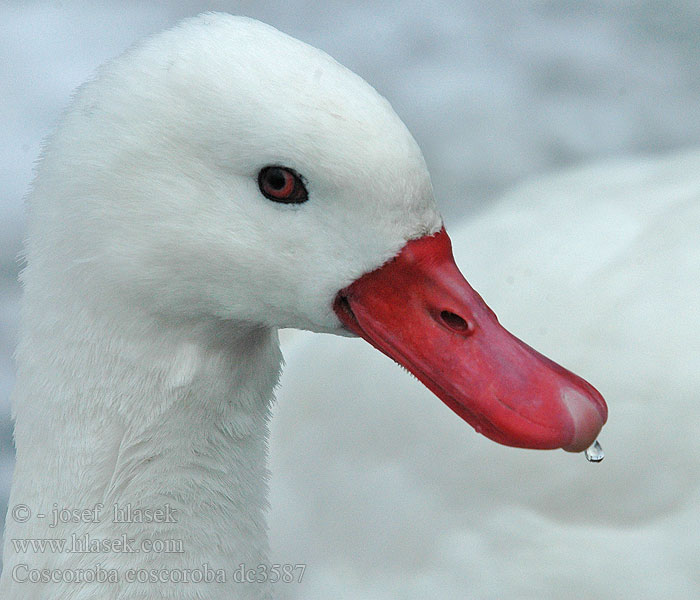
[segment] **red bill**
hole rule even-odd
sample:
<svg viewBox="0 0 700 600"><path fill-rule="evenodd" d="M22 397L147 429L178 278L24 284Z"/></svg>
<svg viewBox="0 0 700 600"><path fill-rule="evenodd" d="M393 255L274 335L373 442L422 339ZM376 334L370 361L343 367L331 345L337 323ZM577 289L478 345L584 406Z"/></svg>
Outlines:
<svg viewBox="0 0 700 600"><path fill-rule="evenodd" d="M503 445L541 449L561 448L573 452L583 451L593 443L607 418L607 407L600 393L586 381L545 357L505 330L480 296L472 289L455 264L449 237L443 228L437 234L409 241L397 256L376 270L366 274L338 293L334 305L335 312L346 327L406 368L462 418L487 437Z"/></svg>

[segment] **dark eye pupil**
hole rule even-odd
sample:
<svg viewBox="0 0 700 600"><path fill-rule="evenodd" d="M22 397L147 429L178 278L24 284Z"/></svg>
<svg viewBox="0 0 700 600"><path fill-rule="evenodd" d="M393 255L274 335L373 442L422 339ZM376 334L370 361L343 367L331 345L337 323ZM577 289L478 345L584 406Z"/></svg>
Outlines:
<svg viewBox="0 0 700 600"><path fill-rule="evenodd" d="M267 176L267 182L270 187L276 190L280 190L284 188L286 183L286 179L284 173L281 169L271 169Z"/></svg>

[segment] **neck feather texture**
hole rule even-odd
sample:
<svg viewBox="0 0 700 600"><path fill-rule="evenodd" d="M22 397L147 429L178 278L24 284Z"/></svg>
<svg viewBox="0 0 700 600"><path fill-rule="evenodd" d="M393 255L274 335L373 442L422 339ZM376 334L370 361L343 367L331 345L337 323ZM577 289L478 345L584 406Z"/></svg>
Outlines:
<svg viewBox="0 0 700 600"><path fill-rule="evenodd" d="M7 522L0 596L5 600L199 598L269 598L270 590L263 584L245 585L232 581L232 571L242 563L254 568L267 562L268 548L265 516L268 478L266 459L270 407L282 360L276 330L229 323L161 319L134 311L110 312L65 294L37 293L40 287L27 280L14 402L17 460ZM141 549L144 543L174 551L98 551L92 540L134 540L121 550ZM67 540L65 549L16 548L17 540L45 539ZM39 569L52 569L53 577L81 579L77 582L20 582ZM159 573L158 581L129 582L130 568ZM165 579L197 578L208 569L217 575L215 582L167 583ZM85 581L101 569L120 581ZM219 568L225 571L226 584L221 582ZM27 505L13 516L13 507Z"/></svg>

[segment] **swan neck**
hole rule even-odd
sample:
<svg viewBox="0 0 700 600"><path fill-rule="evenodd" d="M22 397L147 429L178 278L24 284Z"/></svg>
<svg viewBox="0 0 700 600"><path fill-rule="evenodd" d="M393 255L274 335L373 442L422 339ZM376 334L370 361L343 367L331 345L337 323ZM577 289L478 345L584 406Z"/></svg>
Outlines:
<svg viewBox="0 0 700 600"><path fill-rule="evenodd" d="M92 562L112 566L122 577L127 569L157 563L172 569L225 569L230 584L231 568L244 562L253 568L267 562L268 547L265 516L267 497L267 444L270 410L282 360L276 330L237 323L146 318L137 311L117 325L115 315L101 315L83 306L41 307L29 296L24 306L33 308L31 321L25 311L18 354L18 380L13 398L16 433L17 462L9 508L25 503L33 514L55 515L54 509L92 510L101 505L99 521L75 523L36 518L20 523L8 516L1 597L6 598L38 598L68 597L60 584L17 585L8 574L16 564L25 563L31 568L70 569ZM132 538L137 545L147 538L181 545L183 552L153 555L122 553L86 554L17 552L10 540L20 538L82 539L85 534L94 539ZM120 522L119 516L136 511L170 511L171 520L158 523ZM216 581L206 598L230 597L231 588ZM186 586L177 586L176 598L189 598ZM153 597L162 592L162 583L153 584ZM195 599L207 585L191 588ZM139 597L151 597L146 583Z"/></svg>

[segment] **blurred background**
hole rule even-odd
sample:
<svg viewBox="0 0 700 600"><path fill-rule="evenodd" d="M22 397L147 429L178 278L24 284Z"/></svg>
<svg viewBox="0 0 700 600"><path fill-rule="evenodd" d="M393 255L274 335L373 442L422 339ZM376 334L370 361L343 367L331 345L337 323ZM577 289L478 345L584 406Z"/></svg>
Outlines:
<svg viewBox="0 0 700 600"><path fill-rule="evenodd" d="M700 2L687 0L621 2L617 0L502 2L385 0L381 3L291 0L263 2L204 1L140 2L124 1L0 2L0 107L2 118L0 153L0 527L4 519L13 461L9 396L13 383L12 353L15 342L19 295L17 258L23 233L22 205L42 143L68 104L72 91L100 65L142 37L173 25L180 19L209 9L253 16L323 50L367 80L388 98L422 147L448 227L480 215L515 182L589 161L613 161L625 155L654 155L700 145Z"/></svg>

